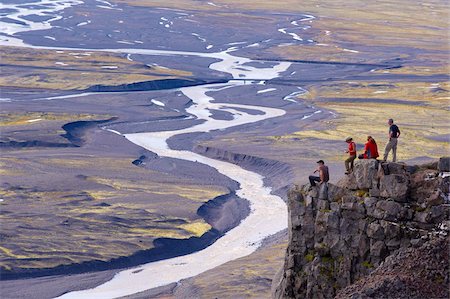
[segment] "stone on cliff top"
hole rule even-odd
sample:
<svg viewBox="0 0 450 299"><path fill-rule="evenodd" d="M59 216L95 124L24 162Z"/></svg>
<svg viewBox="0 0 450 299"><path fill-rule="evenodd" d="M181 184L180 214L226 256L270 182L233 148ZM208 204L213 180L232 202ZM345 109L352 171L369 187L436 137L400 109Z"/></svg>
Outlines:
<svg viewBox="0 0 450 299"><path fill-rule="evenodd" d="M323 183L319 185L318 197L319 199L324 200L328 199L328 183Z"/></svg>
<svg viewBox="0 0 450 299"><path fill-rule="evenodd" d="M379 196L386 198L391 198L398 201L404 201L409 192L410 180L410 175L406 169L406 165L401 163L381 163L378 175L379 177L379 186L374 189L379 189ZM378 195L377 192L372 192L373 195Z"/></svg>
<svg viewBox="0 0 450 299"><path fill-rule="evenodd" d="M380 196L386 198L391 198L395 200L401 201L405 200L409 190L409 177L404 174L392 174L388 175L380 177Z"/></svg>
<svg viewBox="0 0 450 299"><path fill-rule="evenodd" d="M378 168L378 161L374 159L362 159L364 160L356 161L353 173L356 180L356 184L358 189L368 189L372 188L372 184L374 180L377 176Z"/></svg>
<svg viewBox="0 0 450 299"><path fill-rule="evenodd" d="M438 166L438 170L441 172L450 172L450 157L442 157L439 159Z"/></svg>
<svg viewBox="0 0 450 299"><path fill-rule="evenodd" d="M336 185L341 188L345 189L356 190L358 189L358 186L356 182L356 178L354 174L354 172L350 173L351 174L346 175L339 180Z"/></svg>
<svg viewBox="0 0 450 299"><path fill-rule="evenodd" d="M328 199L331 203L332 202L340 201L342 198L347 192L347 190L339 186L328 183Z"/></svg>
<svg viewBox="0 0 450 299"><path fill-rule="evenodd" d="M405 174L407 171L407 165L402 163L391 162L387 163L383 162L382 164L381 162L381 167L383 170L385 175L398 174Z"/></svg>

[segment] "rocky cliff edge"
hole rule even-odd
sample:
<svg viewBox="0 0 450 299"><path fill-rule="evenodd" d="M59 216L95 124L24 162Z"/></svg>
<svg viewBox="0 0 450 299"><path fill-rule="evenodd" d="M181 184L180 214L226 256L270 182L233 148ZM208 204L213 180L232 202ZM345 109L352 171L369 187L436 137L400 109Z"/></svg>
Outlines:
<svg viewBox="0 0 450 299"><path fill-rule="evenodd" d="M437 162L419 166L410 166L400 163L382 163L376 160L361 160L357 162L353 173L343 178L335 185L329 183L320 187L294 186L288 192L289 226L289 241L284 266L273 281L273 298L449 298L449 261L448 246L450 221L449 188L450 184L449 169L450 158L442 158Z"/></svg>

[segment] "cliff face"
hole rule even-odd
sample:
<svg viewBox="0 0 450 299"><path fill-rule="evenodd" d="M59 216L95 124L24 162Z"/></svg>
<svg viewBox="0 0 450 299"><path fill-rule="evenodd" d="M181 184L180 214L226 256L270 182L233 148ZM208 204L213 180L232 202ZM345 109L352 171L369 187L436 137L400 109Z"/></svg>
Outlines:
<svg viewBox="0 0 450 299"><path fill-rule="evenodd" d="M354 173L345 177L335 185L329 184L307 190L308 186L295 186L288 192L289 226L289 240L284 267L274 280L273 291L273 298L334 298L383 298L395 293L397 298L447 298L449 281L448 248L449 205L445 203L448 199L449 187L449 178L441 174L448 171L448 158L441 158L440 162L421 166L409 166L398 163L380 163L375 160L363 160L356 162ZM351 288L355 282L359 283L358 287ZM403 275L399 273L411 273Z"/></svg>

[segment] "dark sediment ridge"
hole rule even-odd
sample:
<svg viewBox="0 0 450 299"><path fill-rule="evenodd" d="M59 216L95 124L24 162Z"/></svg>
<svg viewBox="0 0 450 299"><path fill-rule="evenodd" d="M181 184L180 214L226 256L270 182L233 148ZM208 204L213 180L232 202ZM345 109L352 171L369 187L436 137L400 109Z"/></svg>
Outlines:
<svg viewBox="0 0 450 299"><path fill-rule="evenodd" d="M42 147L48 147L59 148L76 147L76 145L68 143L64 143L50 142L39 140L30 140L26 141L10 141L0 142L0 148L21 148Z"/></svg>
<svg viewBox="0 0 450 299"><path fill-rule="evenodd" d="M228 162L239 166L245 169L256 172L264 177L265 184L273 188L272 192L286 200L286 191L290 182L294 176L292 172L292 168L288 164L278 161L245 154L236 153L225 150L206 146L198 145L194 147L193 151L199 154L215 159Z"/></svg>
<svg viewBox="0 0 450 299"><path fill-rule="evenodd" d="M161 80L156 80L117 85L118 86L100 85L95 85L88 88L84 91L91 92L121 92L140 91L161 90L178 88L185 87L219 83L225 83L229 81L228 79L207 80L187 79L165 79Z"/></svg>
<svg viewBox="0 0 450 299"><path fill-rule="evenodd" d="M272 193L286 200L288 186L292 183L294 176L292 168L288 164L275 160L255 156L247 154L237 153L230 151L209 146L199 145L198 143L208 141L212 139L211 133L190 133L186 134L181 134L173 137L168 140L169 147L178 150L190 150L201 155L214 159L223 161L237 165L247 170L252 171L264 176L265 185L272 187Z"/></svg>
<svg viewBox="0 0 450 299"><path fill-rule="evenodd" d="M357 66L361 66L374 67L386 69L392 69L401 68L402 66L397 64L393 65L389 63L388 62L384 64L382 63L374 64L376 63L361 63L353 62L355 63L350 62L330 61L308 60L283 59L279 58L266 59L254 58L253 60L257 61L278 62L289 62L294 63L311 64L330 65L334 65Z"/></svg>
<svg viewBox="0 0 450 299"><path fill-rule="evenodd" d="M1 141L0 144L0 148L5 148L3 149L11 148L15 149L20 148L45 147L50 148L59 148L80 147L86 143L85 136L88 130L96 128L100 124L106 123L118 119L115 117L108 119L104 120L86 121L81 121L71 122L63 125L62 128L67 132L59 136L66 138L70 143L60 142L54 142L43 140L25 140L19 141L15 140Z"/></svg>
<svg viewBox="0 0 450 299"><path fill-rule="evenodd" d="M71 142L75 146L82 146L85 142L84 137L87 131L88 130L97 127L97 125L106 123L118 119L115 117L108 119L104 120L92 121L79 121L68 123L61 127L66 131L66 134L60 135Z"/></svg>
<svg viewBox="0 0 450 299"><path fill-rule="evenodd" d="M222 233L224 233L239 225L240 221L249 215L250 211L249 205L247 201L237 196L234 191L231 193L217 197L204 204L198 209L197 214L205 219L206 222Z"/></svg>

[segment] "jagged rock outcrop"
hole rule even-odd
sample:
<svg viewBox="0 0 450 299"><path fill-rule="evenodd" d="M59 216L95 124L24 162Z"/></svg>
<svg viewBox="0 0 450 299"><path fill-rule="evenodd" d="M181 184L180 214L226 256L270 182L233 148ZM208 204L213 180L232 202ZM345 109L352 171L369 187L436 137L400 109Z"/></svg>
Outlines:
<svg viewBox="0 0 450 299"><path fill-rule="evenodd" d="M449 294L448 283L444 282L448 274L449 251L448 242L448 238L432 238L420 246L414 246L406 248L402 248L390 256L374 271L370 275L339 291L334 299L359 298L447 298Z"/></svg>
<svg viewBox="0 0 450 299"><path fill-rule="evenodd" d="M394 271L384 271L381 265L388 265L386 261L395 261L395 255L416 256L419 251L428 252L421 247L431 244L447 244L449 207L447 203L449 190L449 177L439 173L438 166L445 162L434 163L420 167L407 165L400 163L381 163L375 160L361 160L356 163L353 173L345 177L335 185L329 184L313 188L295 186L288 192L289 226L289 241L284 268L278 273L273 285L273 298L334 298L338 292L375 272L392 274L401 272L402 263L397 263ZM395 287L400 296L395 298L420 298L426 293L414 292L401 292L402 288L408 288L413 284L409 283L385 284L381 287L372 287L372 291L365 292L361 289L357 292L340 293L340 298L393 298L379 294ZM446 289L449 282L447 254L446 261L441 265L445 271L439 270L433 283ZM430 274L424 272L414 277L415 280L427 280ZM439 286L433 289L439 292Z"/></svg>

